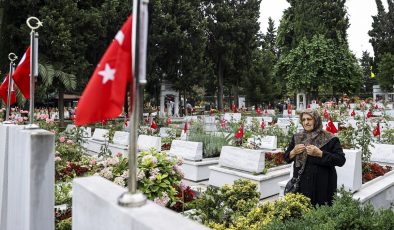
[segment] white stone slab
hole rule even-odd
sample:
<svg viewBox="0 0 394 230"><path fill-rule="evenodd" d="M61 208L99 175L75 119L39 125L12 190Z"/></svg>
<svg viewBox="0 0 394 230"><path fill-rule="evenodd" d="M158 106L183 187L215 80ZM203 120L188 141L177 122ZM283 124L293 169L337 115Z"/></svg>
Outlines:
<svg viewBox="0 0 394 230"><path fill-rule="evenodd" d="M76 126L72 124L68 124L66 127L66 131L71 132L74 128L75 130Z"/></svg>
<svg viewBox="0 0 394 230"><path fill-rule="evenodd" d="M205 116L204 119L204 123L209 124L215 124L216 123L215 116Z"/></svg>
<svg viewBox="0 0 394 230"><path fill-rule="evenodd" d="M129 144L129 134L128 132L120 131L115 131L113 139L113 143L119 145L128 146Z"/></svg>
<svg viewBox="0 0 394 230"><path fill-rule="evenodd" d="M106 129L96 128L93 134L92 139L95 140L105 142L103 141L108 140L108 138L109 130Z"/></svg>
<svg viewBox="0 0 394 230"><path fill-rule="evenodd" d="M184 173L184 179L186 179L192 181L197 182L209 179L210 169L209 171L209 166L213 166L218 164L219 160L219 158L205 158L201 160L203 161L196 161L184 160L183 164L180 166L182 169Z"/></svg>
<svg viewBox="0 0 394 230"><path fill-rule="evenodd" d="M207 132L217 132L218 130L217 126L215 125L217 124L205 124L204 126L204 130Z"/></svg>
<svg viewBox="0 0 394 230"><path fill-rule="evenodd" d="M241 121L241 117L242 117L241 113L225 113L224 116L224 120L227 120L229 122L239 122Z"/></svg>
<svg viewBox="0 0 394 230"><path fill-rule="evenodd" d="M82 131L82 136L85 138L90 138L92 135L91 127L81 127Z"/></svg>
<svg viewBox="0 0 394 230"><path fill-rule="evenodd" d="M362 159L360 150L354 150L344 149L344 153L346 158L346 160L345 164L341 167L336 167L337 175L337 187L338 189L343 185L346 190L349 190L353 192L357 191L361 188L362 184L362 163L361 159Z"/></svg>
<svg viewBox="0 0 394 230"><path fill-rule="evenodd" d="M357 121L353 119L348 119L345 121L347 126L350 126L354 128L355 130L357 127Z"/></svg>
<svg viewBox="0 0 394 230"><path fill-rule="evenodd" d="M353 198L358 201L362 204L366 204L371 203L375 209L387 209L392 208L391 205L394 201L394 171L390 171L384 175L374 179L364 184L359 191L353 194Z"/></svg>
<svg viewBox="0 0 394 230"><path fill-rule="evenodd" d="M135 208L125 208L118 205L118 199L126 190L126 189L100 177L95 176L91 177L78 178L74 180L73 185L72 229L75 230L128 230L134 229L139 230L172 230L176 229L193 230L208 230L208 228L164 207L159 206L153 202L148 200L144 206Z"/></svg>
<svg viewBox="0 0 394 230"><path fill-rule="evenodd" d="M198 116L185 116L184 119L185 122L196 121L198 120Z"/></svg>
<svg viewBox="0 0 394 230"><path fill-rule="evenodd" d="M267 123L271 123L273 120L273 118L272 117L268 117L264 116L266 117L262 117L266 123L267 125Z"/></svg>
<svg viewBox="0 0 394 230"><path fill-rule="evenodd" d="M255 150L236 147L228 146L223 146L221 152L219 160L219 166L226 167L234 169L241 170L253 173L261 173L265 166L265 153L260 150Z"/></svg>
<svg viewBox="0 0 394 230"><path fill-rule="evenodd" d="M201 142L196 142L177 140L173 140L169 152L170 155L175 155L180 156L184 159L194 161L201 161L202 159L203 153L203 143Z"/></svg>
<svg viewBox="0 0 394 230"><path fill-rule="evenodd" d="M393 164L394 164L394 145L385 144L381 144L373 143L374 147L370 147L371 153L372 151L371 158L370 156L371 161L384 163Z"/></svg>
<svg viewBox="0 0 394 230"><path fill-rule="evenodd" d="M137 147L139 151L145 151L150 149L151 148L155 148L159 153L161 150L161 139L160 137L144 135L139 135L137 142Z"/></svg>
<svg viewBox="0 0 394 230"><path fill-rule="evenodd" d="M264 149L274 150L277 149L277 138L276 136L272 136L254 137L253 136L247 140L249 141L249 139L255 143L256 143L259 148Z"/></svg>
<svg viewBox="0 0 394 230"><path fill-rule="evenodd" d="M9 153L9 159L8 176L7 219L5 229L9 230L13 229L24 230L54 230L54 171L55 139L54 134L44 130L39 129L27 130L21 130L20 127L15 126L9 128Z"/></svg>
<svg viewBox="0 0 394 230"><path fill-rule="evenodd" d="M351 110L352 109L356 109L356 105L357 107L356 103L351 103L349 105Z"/></svg>

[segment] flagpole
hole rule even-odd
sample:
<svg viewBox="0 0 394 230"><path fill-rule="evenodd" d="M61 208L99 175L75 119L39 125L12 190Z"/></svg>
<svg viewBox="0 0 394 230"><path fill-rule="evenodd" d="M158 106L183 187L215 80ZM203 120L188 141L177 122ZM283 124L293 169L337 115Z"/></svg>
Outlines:
<svg viewBox="0 0 394 230"><path fill-rule="evenodd" d="M9 116L10 112L12 88L13 80L12 76L14 71L15 64L14 61L17 60L18 57L13 53L9 53L8 57L10 61L9 69L8 82L7 100L6 114L6 118L5 121L8 122L9 120Z"/></svg>
<svg viewBox="0 0 394 230"><path fill-rule="evenodd" d="M29 125L25 128L32 129L38 128L38 126L34 124L34 98L35 84L35 80L38 75L38 39L39 35L38 34L35 30L42 26L42 23L38 18L34 17L29 17L26 22L28 26L31 30L30 37L30 42L31 46L30 53L30 93L29 108L30 112L29 117ZM32 26L30 23L31 19L36 21L36 26Z"/></svg>
<svg viewBox="0 0 394 230"><path fill-rule="evenodd" d="M130 128L129 151L129 157L128 161L129 167L128 192L123 193L118 199L118 205L125 207L139 207L146 204L147 197L137 190L137 146L138 124L140 113L141 100L140 99L141 86L146 83L143 69L140 69L140 63L145 64L145 60L140 60L141 56L141 52L146 47L140 47L146 45L140 43L146 36L140 34L146 32L140 30L146 28L141 28L141 10L142 3L146 7L149 2L148 0L133 0L132 41L132 70L134 78L131 85L132 89L131 91L134 95L133 99L131 102L132 106L132 110L130 114Z"/></svg>

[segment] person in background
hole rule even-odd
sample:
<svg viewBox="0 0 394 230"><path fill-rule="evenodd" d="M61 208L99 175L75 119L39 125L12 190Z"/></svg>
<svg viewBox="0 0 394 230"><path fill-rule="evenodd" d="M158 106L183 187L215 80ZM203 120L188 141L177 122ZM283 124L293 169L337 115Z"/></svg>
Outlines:
<svg viewBox="0 0 394 230"><path fill-rule="evenodd" d="M298 175L298 172L305 163L304 172L301 175L299 185L299 193L300 193L310 198L313 205L322 205L326 204L331 205L337 186L337 176L335 166L341 167L345 164L346 159L338 137L324 130L323 131L322 121L318 111L309 108L303 111L300 115L301 122L304 130L294 135L285 153L285 160L289 163L294 162L294 167L293 175Z"/></svg>

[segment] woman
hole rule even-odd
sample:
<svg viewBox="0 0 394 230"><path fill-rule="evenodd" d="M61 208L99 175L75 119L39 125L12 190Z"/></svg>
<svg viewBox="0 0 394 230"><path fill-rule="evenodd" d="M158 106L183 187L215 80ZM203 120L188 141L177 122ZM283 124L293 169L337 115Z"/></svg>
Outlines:
<svg viewBox="0 0 394 230"><path fill-rule="evenodd" d="M322 129L322 123L320 115L316 110L306 109L300 115L301 122L304 130L294 135L288 148L285 152L285 160L289 163L294 161L294 176L296 177L303 164L306 164L299 183L299 192L304 195L310 198L313 205L317 204L322 205L326 204L331 205L337 186L337 176L335 166L343 166L346 160L339 139L330 133Z"/></svg>

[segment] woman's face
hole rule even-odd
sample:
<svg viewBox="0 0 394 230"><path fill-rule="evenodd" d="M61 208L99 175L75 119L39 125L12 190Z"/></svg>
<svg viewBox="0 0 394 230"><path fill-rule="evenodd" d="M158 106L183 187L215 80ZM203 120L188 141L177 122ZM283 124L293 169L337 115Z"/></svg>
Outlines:
<svg viewBox="0 0 394 230"><path fill-rule="evenodd" d="M315 122L313 118L313 117L308 114L305 114L305 112L302 116L302 121L301 119L303 127L307 132L311 132L313 130Z"/></svg>

